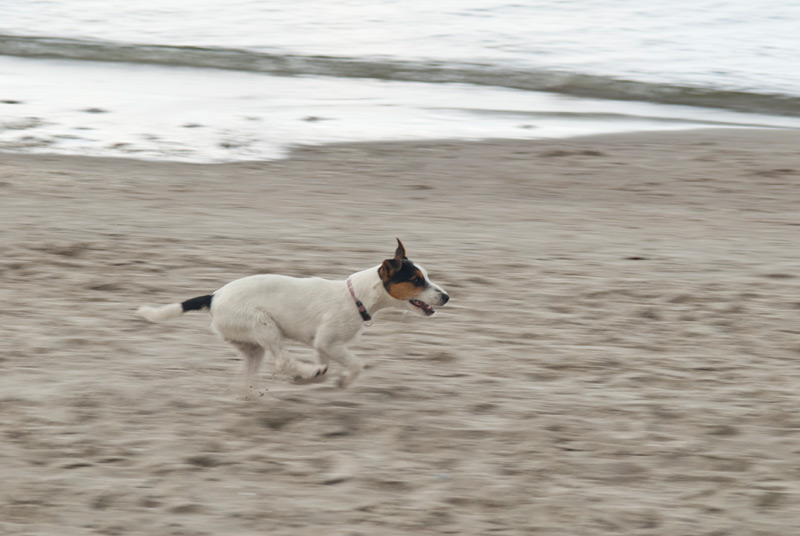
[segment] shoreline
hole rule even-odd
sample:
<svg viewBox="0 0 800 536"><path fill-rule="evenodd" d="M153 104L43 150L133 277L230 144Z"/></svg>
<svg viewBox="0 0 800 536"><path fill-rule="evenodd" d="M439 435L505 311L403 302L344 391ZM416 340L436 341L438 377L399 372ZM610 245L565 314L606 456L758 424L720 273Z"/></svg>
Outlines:
<svg viewBox="0 0 800 536"><path fill-rule="evenodd" d="M800 134L800 128L789 126L757 125L705 125L660 129L594 133L556 137L528 138L506 137L496 137L469 139L442 137L434 138L361 141L339 141L315 143L299 143L287 145L282 156L262 159L198 162L143 157L139 158L133 155L96 155L14 151L0 149L0 155L5 158L34 159L85 159L89 161L98 161L140 163L144 165L185 166L219 166L254 165L284 162L296 159L298 154L309 152L314 153L316 149L330 149L341 148L345 150L361 147L410 147L466 145L541 144L545 145L550 144L558 145L563 142L587 142L596 141L602 143L642 136L655 140L662 138L669 140L696 133L703 138L708 134L720 133L727 139L745 140L751 136L745 133L757 132L767 132L784 133L791 138L795 134ZM745 135L736 136L737 131Z"/></svg>
<svg viewBox="0 0 800 536"><path fill-rule="evenodd" d="M0 533L224 534L349 534L653 534L783 533L800 525L795 461L800 432L797 315L800 131L707 129L538 140L378 142L301 147L284 160L219 164L187 164L95 157L4 154L0 162L0 296L5 308L0 330L0 459ZM208 317L196 313L156 326L133 315L140 303L168 303L210 292L236 277L266 272L340 279L392 255L396 236L452 298L431 319L380 313L353 350L368 367L347 391L335 388L336 367L322 385L295 385L267 364L261 374L266 393L256 402L240 401L234 391L242 360L208 330ZM293 345L289 350L306 360L314 354Z"/></svg>
<svg viewBox="0 0 800 536"><path fill-rule="evenodd" d="M489 137L523 139L565 138L573 135L678 130L694 127L780 127L800 129L799 117L745 113L740 111L624 100L603 100L482 85L433 84L353 78L283 77L244 72L191 69L8 57L0 56L0 69L11 74L0 98L0 149L47 154L103 155L189 162L232 162L282 158L291 144L314 144L443 139L481 140ZM69 91L60 90L60 80L75 80Z"/></svg>

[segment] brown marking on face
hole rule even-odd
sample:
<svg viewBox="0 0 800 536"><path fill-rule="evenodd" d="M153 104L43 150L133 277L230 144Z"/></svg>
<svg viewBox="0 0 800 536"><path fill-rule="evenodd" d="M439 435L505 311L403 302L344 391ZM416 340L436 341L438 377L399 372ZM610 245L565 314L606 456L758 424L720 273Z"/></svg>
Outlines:
<svg viewBox="0 0 800 536"><path fill-rule="evenodd" d="M390 282L386 287L390 295L396 299L405 301L414 299L424 291L424 287L414 285L414 284L408 281L402 282Z"/></svg>
<svg viewBox="0 0 800 536"><path fill-rule="evenodd" d="M415 286L420 288L424 288L426 283L424 274L416 267L414 267L410 274L405 276L409 282L411 282Z"/></svg>

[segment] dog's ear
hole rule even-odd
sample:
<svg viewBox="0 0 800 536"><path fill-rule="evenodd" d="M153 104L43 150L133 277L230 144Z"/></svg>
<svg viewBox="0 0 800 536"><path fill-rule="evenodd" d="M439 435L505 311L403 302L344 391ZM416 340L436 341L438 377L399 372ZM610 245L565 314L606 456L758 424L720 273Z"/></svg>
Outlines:
<svg viewBox="0 0 800 536"><path fill-rule="evenodd" d="M388 259L384 260L379 270L379 275L384 284L388 284L397 272L400 267L395 265L395 259Z"/></svg>
<svg viewBox="0 0 800 536"><path fill-rule="evenodd" d="M399 238L395 239L397 240L398 246L395 253L395 259L400 261L402 264L402 260L406 258L406 254L404 246L402 243Z"/></svg>
<svg viewBox="0 0 800 536"><path fill-rule="evenodd" d="M396 250L394 258L384 260L379 270L379 275L384 283L388 283L402 267L403 261L405 258L405 250L401 241L397 238L398 246Z"/></svg>

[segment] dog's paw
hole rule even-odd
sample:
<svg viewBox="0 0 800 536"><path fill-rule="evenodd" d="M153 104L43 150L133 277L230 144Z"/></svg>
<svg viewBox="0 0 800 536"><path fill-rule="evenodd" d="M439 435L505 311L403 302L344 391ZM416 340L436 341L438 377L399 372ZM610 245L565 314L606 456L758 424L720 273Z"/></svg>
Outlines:
<svg viewBox="0 0 800 536"><path fill-rule="evenodd" d="M355 378L349 374L343 374L338 378L337 382L337 386L342 389L346 388Z"/></svg>
<svg viewBox="0 0 800 536"><path fill-rule="evenodd" d="M312 368L306 375L300 376L295 376L292 383L298 384L319 383L325 381L327 378L326 374L328 370L328 365L320 365Z"/></svg>

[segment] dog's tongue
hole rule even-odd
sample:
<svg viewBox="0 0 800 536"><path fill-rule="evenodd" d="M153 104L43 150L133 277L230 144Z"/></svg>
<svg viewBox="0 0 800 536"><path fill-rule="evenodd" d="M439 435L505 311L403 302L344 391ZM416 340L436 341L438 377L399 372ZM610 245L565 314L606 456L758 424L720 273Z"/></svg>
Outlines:
<svg viewBox="0 0 800 536"><path fill-rule="evenodd" d="M429 305L421 301L417 300L409 300L413 305L423 310L426 315L429 316L435 313L434 309Z"/></svg>

